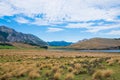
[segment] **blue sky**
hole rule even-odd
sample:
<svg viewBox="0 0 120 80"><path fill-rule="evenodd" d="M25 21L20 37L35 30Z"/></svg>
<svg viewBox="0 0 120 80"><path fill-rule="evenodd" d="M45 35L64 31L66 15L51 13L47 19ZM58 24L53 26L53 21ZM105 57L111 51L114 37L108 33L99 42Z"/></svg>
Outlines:
<svg viewBox="0 0 120 80"><path fill-rule="evenodd" d="M95 37L114 38L120 38L120 1L118 0L0 0L0 25L4 25L14 29L20 32L33 34L46 41L59 41L63 40L67 41L74 42L84 39L87 39Z"/></svg>

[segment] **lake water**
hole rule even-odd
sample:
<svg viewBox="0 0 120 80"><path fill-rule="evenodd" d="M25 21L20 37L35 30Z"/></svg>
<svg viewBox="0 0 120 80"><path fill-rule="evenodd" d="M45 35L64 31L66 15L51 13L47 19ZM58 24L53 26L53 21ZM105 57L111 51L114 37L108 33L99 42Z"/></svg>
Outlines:
<svg viewBox="0 0 120 80"><path fill-rule="evenodd" d="M120 53L120 50L80 50L68 49L51 49L49 50L58 51L71 51L84 52L103 52L116 53Z"/></svg>
<svg viewBox="0 0 120 80"><path fill-rule="evenodd" d="M113 52L120 53L120 50L78 50L81 52L111 52L112 53Z"/></svg>

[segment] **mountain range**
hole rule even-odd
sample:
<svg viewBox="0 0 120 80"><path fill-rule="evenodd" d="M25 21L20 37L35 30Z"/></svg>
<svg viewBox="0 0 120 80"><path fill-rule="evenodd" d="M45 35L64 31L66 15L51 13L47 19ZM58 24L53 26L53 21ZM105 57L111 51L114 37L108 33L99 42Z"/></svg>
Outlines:
<svg viewBox="0 0 120 80"><path fill-rule="evenodd" d="M49 45L47 43L36 36L35 36L31 34L26 34L19 32L18 32L13 29L9 28L5 26L0 26L0 43L22 43L27 44L34 45L42 47L46 47Z"/></svg>
<svg viewBox="0 0 120 80"><path fill-rule="evenodd" d="M0 26L0 44L2 45L6 44L4 45L11 45L16 46L20 47L18 46L25 47L23 46L28 47L38 46L41 47L48 48L48 46L65 46L65 48L74 49L89 50L93 49L92 50L96 49L100 50L101 49L120 49L120 38L116 38L112 39L108 38L98 38L86 39L79 41L76 43L69 42L63 41L58 41L46 42L42 40L36 36L31 34L27 34L15 31L14 29L9 28L5 26Z"/></svg>
<svg viewBox="0 0 120 80"><path fill-rule="evenodd" d="M47 43L49 44L47 45L52 46L68 46L74 43L70 42L62 41L52 41Z"/></svg>

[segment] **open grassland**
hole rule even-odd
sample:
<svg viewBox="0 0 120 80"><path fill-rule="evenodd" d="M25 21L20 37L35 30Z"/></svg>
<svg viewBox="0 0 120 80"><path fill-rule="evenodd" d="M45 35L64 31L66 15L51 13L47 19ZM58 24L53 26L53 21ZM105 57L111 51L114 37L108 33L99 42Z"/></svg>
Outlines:
<svg viewBox="0 0 120 80"><path fill-rule="evenodd" d="M1 46L0 44L0 49L15 49L15 47L13 46L9 46L5 45L7 46Z"/></svg>
<svg viewBox="0 0 120 80"><path fill-rule="evenodd" d="M120 54L118 53L97 53L79 52L73 52L55 51L51 51L35 49L1 49L0 52L0 80L120 80Z"/></svg>

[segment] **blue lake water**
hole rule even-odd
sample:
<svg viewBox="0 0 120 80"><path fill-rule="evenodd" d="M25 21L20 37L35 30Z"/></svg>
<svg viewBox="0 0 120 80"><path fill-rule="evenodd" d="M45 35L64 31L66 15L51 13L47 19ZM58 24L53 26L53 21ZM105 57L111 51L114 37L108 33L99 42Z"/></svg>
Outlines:
<svg viewBox="0 0 120 80"><path fill-rule="evenodd" d="M51 49L49 50L58 51L71 51L84 52L103 52L116 53L120 53L120 50L80 50L68 49Z"/></svg>
<svg viewBox="0 0 120 80"><path fill-rule="evenodd" d="M113 52L120 53L120 50L78 50L81 52L111 52L112 53Z"/></svg>

